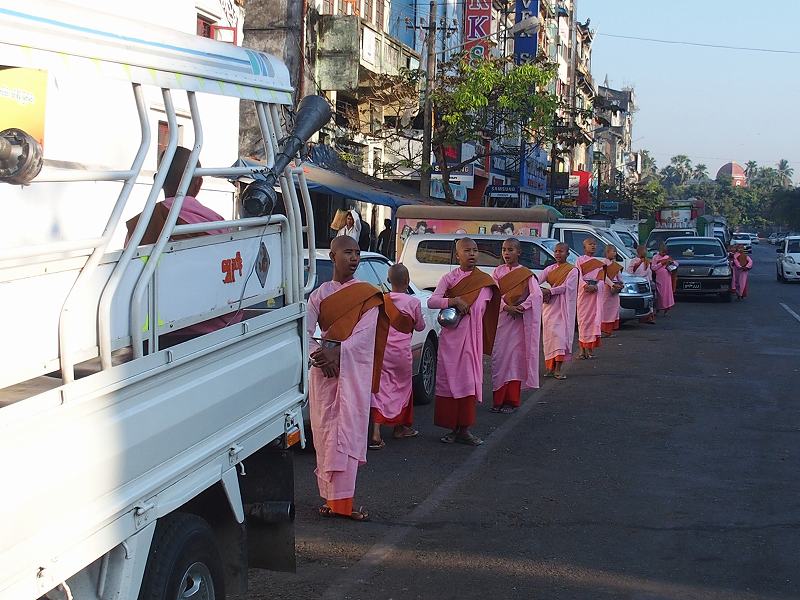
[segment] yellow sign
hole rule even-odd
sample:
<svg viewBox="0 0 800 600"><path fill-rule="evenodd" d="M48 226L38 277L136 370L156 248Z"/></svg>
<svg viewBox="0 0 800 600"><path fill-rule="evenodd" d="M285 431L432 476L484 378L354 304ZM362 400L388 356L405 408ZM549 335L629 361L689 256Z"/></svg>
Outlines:
<svg viewBox="0 0 800 600"><path fill-rule="evenodd" d="M44 142L45 116L47 81L47 72L33 69L0 66L0 131L10 128L20 129L31 135L43 146Z"/></svg>

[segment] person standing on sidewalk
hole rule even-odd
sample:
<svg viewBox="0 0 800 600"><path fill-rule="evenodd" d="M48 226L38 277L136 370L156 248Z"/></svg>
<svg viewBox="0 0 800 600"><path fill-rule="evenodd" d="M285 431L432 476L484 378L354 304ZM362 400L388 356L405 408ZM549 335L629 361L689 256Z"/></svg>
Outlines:
<svg viewBox="0 0 800 600"><path fill-rule="evenodd" d="M413 428L412 365L411 339L413 331L422 331L426 328L420 301L408 293L410 281L409 272L405 266L399 263L391 266L388 272L388 278L393 290L387 294L389 302L385 303L386 310L390 315L391 326L388 336L381 373L380 389L372 394L370 411L371 427L369 449L378 450L386 447L381 435L381 425L394 426L393 439L415 438L419 433ZM390 314L394 308L397 314Z"/></svg>
<svg viewBox="0 0 800 600"><path fill-rule="evenodd" d="M665 244L661 244L659 252L653 256L651 263L651 267L654 277L657 293L655 309L657 311L661 310L665 316L675 304L674 295L673 278L671 273L673 266L677 267L678 263L672 259L669 255Z"/></svg>
<svg viewBox="0 0 800 600"><path fill-rule="evenodd" d="M732 270L733 270L732 286L739 300L743 299L747 296L748 290L748 280L749 272L753 266L752 258L747 255L743 245L737 245L731 261Z"/></svg>
<svg viewBox="0 0 800 600"><path fill-rule="evenodd" d="M615 331L619 329L620 324L619 320L620 302L619 294L623 288L621 277L622 268L617 261L617 249L609 243L605 250L604 266L602 274L602 280L599 287L599 298L601 317L601 337L612 337Z"/></svg>
<svg viewBox="0 0 800 600"><path fill-rule="evenodd" d="M589 359L594 357L594 350L600 346L601 330L601 309L598 291L603 275L604 262L594 257L596 250L596 243L594 239L588 238L583 241L584 253L576 262L576 266L580 270L581 282L578 289L577 306L577 313L579 341L581 351L580 358Z"/></svg>
<svg viewBox="0 0 800 600"><path fill-rule="evenodd" d="M444 444L456 442L476 446L484 441L473 435L470 430L476 419L476 403L482 402L483 370L482 354L491 355L496 334L500 301L499 291L493 278L476 267L478 251L475 241L470 238L461 238L456 245L456 255L459 262L459 268L449 272L442 277L434 293L428 300L428 307L437 309L456 308L461 318L454 326L442 328L439 340L434 424L451 430L440 439Z"/></svg>
<svg viewBox="0 0 800 600"><path fill-rule="evenodd" d="M645 245L641 244L637 247L637 257L630 263L626 269L627 272L633 275L645 278L653 285L653 274L651 268L651 262L647 258L647 250ZM651 313L639 319L640 323L655 324L655 308Z"/></svg>
<svg viewBox="0 0 800 600"><path fill-rule="evenodd" d="M493 345L492 360L493 412L508 414L513 412L520 406L522 389L539 389L539 354L542 302L542 293L534 273L519 263L522 247L517 238L509 238L502 243L502 255L504 263L495 269L492 276L497 283L501 297L497 336L502 341Z"/></svg>
<svg viewBox="0 0 800 600"><path fill-rule="evenodd" d="M577 293L579 282L579 270L567 262L569 247L566 243L562 242L556 245L554 252L556 263L545 268L542 274L543 284L549 286L542 289L544 303L542 311L542 337L546 371L545 377L551 376L560 380L566 379L566 375L561 373L562 364L571 359L575 332Z"/></svg>
<svg viewBox="0 0 800 600"><path fill-rule="evenodd" d="M353 504L358 467L366 463L367 439L371 392L378 390L382 360L390 324L384 308L384 297L378 288L353 278L360 261L360 250L356 241L348 234L332 239L330 256L333 266L333 278L311 293L308 305L307 331L309 339L311 366L309 381L309 408L316 453L317 467L315 471L320 495L326 502L318 511L324 517L338 516L360 521L368 520L369 514L362 508L354 511ZM318 324L322 334L321 338L314 337Z"/></svg>

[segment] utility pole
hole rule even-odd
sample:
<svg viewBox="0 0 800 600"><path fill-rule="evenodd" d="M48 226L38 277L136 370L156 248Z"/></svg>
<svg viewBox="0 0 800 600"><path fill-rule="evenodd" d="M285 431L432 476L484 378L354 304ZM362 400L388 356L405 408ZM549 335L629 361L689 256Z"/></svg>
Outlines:
<svg viewBox="0 0 800 600"><path fill-rule="evenodd" d="M436 66L437 15L437 0L431 0L426 40L427 49L427 70L425 82L423 113L423 131L422 154L420 178L420 195L424 198L430 198L432 136L433 120L431 95L433 81L435 76Z"/></svg>

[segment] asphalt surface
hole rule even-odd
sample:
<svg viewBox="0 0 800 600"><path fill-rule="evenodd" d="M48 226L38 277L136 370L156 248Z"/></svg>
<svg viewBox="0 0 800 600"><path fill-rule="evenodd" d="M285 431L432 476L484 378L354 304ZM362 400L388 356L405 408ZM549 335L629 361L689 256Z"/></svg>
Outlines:
<svg viewBox="0 0 800 600"><path fill-rule="evenodd" d="M774 246L755 246L749 299L728 304L712 300L683 301L655 325L626 324L615 339L605 340L596 360L570 363L567 381L544 380L543 388L526 396L522 409L514 415L497 415L480 406L475 432L487 439L481 448L441 445L430 406L416 408L419 439L395 441L388 436L385 450L369 453L367 465L360 470L356 501L371 510L372 522L360 523L319 518L313 452L297 453L297 574L251 571L249 600L338 598L367 599L481 599L493 596L506 599L800 599L800 321L780 304L800 315L800 286L776 282Z"/></svg>

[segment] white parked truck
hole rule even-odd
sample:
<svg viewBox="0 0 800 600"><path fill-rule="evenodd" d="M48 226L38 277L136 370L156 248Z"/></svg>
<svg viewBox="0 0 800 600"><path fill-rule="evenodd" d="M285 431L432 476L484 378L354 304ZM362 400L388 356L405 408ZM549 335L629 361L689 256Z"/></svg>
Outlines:
<svg viewBox="0 0 800 600"><path fill-rule="evenodd" d="M54 229L53 239L34 244L0 242L0 474L0 599L153 600L184 598L220 599L246 589L248 567L294 569L292 443L303 443L302 410L307 394L306 292L314 286L314 261L303 267L303 236L314 257L311 221L313 212L301 167L291 162L298 149L329 116L328 104L318 96L302 101L289 132L284 131L284 108L293 103L287 68L273 57L230 45L44 0L9 3L0 0L0 64L24 74L45 72L52 80L44 124L48 136L43 150L24 120L0 133L0 215L21 233L35 226L31 216L57 224L62 214L83 216L89 236L70 237ZM234 163L197 165L204 143L203 124L215 118L201 98L211 95L254 103L267 157L261 166L229 167ZM211 223L175 224L192 177L235 179L243 175L261 177L233 218ZM156 243L139 246L181 136L191 133L191 155ZM117 117L84 124L82 137L70 138L55 119L64 119L63 90L82 90L88 102L114 90L103 109ZM129 114L140 134L126 165L97 166L47 157L95 143L98 157L116 155ZM227 326L168 342L170 332L227 315ZM123 214L143 213L128 245L114 245L125 233ZM141 169L160 140L165 156L156 176ZM150 116L154 103L170 127L159 141ZM182 118L192 131L177 127L177 103L188 108ZM5 89L6 98L35 99L35 94ZM104 202L87 201L102 189ZM117 96L121 85L127 86L127 97ZM217 229L222 233L187 237Z"/></svg>

